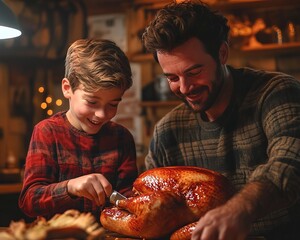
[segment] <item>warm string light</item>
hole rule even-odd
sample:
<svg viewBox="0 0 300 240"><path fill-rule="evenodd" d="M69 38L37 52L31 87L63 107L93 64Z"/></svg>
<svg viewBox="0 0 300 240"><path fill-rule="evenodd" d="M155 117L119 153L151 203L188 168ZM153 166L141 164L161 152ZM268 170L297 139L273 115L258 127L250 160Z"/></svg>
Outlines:
<svg viewBox="0 0 300 240"><path fill-rule="evenodd" d="M52 99L49 95L46 99L46 101L49 105L52 101Z"/></svg>
<svg viewBox="0 0 300 240"><path fill-rule="evenodd" d="M38 91L41 93L43 93L45 89L44 90L44 86L43 88L42 86L38 88Z"/></svg>
<svg viewBox="0 0 300 240"><path fill-rule="evenodd" d="M63 103L61 99L57 99L56 102L57 107L58 106L62 106Z"/></svg>
<svg viewBox="0 0 300 240"><path fill-rule="evenodd" d="M47 96L44 101L40 104L41 109L46 110L47 115L49 116L53 115L54 112L53 111L51 108L51 105L54 104L59 107L60 107L64 104L63 103L62 99L59 98L55 100L50 96ZM41 85L38 89L39 94L40 93L44 93L45 92L45 88L42 86Z"/></svg>

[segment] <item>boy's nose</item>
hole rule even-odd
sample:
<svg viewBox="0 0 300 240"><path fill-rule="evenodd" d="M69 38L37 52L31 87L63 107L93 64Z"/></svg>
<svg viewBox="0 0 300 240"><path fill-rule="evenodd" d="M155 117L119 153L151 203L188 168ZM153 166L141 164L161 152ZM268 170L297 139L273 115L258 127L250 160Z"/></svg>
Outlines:
<svg viewBox="0 0 300 240"><path fill-rule="evenodd" d="M101 108L97 109L95 112L95 116L99 118L105 118L105 114L106 116L105 111L105 110Z"/></svg>

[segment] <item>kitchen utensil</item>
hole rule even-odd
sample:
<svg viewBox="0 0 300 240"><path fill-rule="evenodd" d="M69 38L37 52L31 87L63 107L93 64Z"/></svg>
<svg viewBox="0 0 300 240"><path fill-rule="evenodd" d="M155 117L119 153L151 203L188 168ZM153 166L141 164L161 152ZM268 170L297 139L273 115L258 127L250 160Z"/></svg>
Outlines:
<svg viewBox="0 0 300 240"><path fill-rule="evenodd" d="M109 201L110 199L110 203L115 204L113 205L118 206L118 201L124 199L126 199L126 197L118 192L114 190L110 196Z"/></svg>

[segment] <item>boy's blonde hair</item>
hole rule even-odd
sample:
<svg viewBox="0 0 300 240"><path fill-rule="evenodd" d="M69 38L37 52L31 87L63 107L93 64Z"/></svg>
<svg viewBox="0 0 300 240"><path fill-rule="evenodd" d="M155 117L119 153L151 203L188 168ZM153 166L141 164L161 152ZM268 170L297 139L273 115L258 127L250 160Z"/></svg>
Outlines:
<svg viewBox="0 0 300 240"><path fill-rule="evenodd" d="M124 91L131 87L132 83L132 74L128 58L126 56L122 50L113 42L109 40L93 39L81 39L74 42L68 49L65 61L65 76L69 81L73 92L82 84L85 91L94 92L103 89L108 89L114 87L123 89Z"/></svg>

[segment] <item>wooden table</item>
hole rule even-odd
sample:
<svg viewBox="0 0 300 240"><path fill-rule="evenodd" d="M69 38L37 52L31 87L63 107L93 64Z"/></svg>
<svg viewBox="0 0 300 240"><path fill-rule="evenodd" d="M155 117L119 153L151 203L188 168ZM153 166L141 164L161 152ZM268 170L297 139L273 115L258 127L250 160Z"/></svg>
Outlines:
<svg viewBox="0 0 300 240"><path fill-rule="evenodd" d="M109 232L107 232L105 236L105 240L145 240L147 239L136 238L132 238L120 235L120 234ZM265 240L265 238L263 237L249 237L245 240ZM8 228L6 227L0 227L0 234L1 236L1 231L7 231ZM65 240L77 240L74 238L68 238ZM103 237L99 237L99 240L103 240ZM159 239L162 240L170 240L166 238L164 239ZM98 240L97 238L93 238L93 240Z"/></svg>
<svg viewBox="0 0 300 240"><path fill-rule="evenodd" d="M147 240L145 239L137 238L133 238L127 237L114 233L108 232L105 238L107 240ZM250 236L245 240L267 240L264 237L260 236ZM164 239L158 239L161 240L170 240L166 238Z"/></svg>

